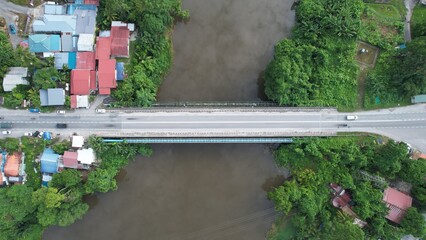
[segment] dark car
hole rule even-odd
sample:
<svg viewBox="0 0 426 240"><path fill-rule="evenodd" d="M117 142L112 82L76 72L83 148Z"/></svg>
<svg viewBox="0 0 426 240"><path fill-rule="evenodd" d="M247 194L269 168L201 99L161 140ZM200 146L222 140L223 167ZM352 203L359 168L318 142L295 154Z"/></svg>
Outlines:
<svg viewBox="0 0 426 240"><path fill-rule="evenodd" d="M63 123L60 123L56 124L57 129L58 128L62 128L61 129L67 128L67 124Z"/></svg>
<svg viewBox="0 0 426 240"><path fill-rule="evenodd" d="M39 131L35 131L32 136L34 137L38 137L40 133Z"/></svg>
<svg viewBox="0 0 426 240"><path fill-rule="evenodd" d="M338 124L338 128L343 127L349 127L348 124Z"/></svg>
<svg viewBox="0 0 426 240"><path fill-rule="evenodd" d="M16 28L14 24L9 24L9 30L11 34L16 34Z"/></svg>

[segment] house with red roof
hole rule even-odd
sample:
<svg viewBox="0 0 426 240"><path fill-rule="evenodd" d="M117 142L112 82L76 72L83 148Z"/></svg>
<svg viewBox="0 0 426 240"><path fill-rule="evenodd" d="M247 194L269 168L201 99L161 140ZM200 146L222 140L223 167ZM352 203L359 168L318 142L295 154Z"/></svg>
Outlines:
<svg viewBox="0 0 426 240"><path fill-rule="evenodd" d="M388 187L384 192L383 200L386 204L386 205L389 209L388 216L387 214L386 218L391 221L399 224L403 218L406 212L406 210L412 206L412 199L413 198L408 195L393 188Z"/></svg>
<svg viewBox="0 0 426 240"><path fill-rule="evenodd" d="M101 0L84 0L84 4L87 4L99 6L99 1Z"/></svg>
<svg viewBox="0 0 426 240"><path fill-rule="evenodd" d="M116 71L115 69L116 63L115 59L100 59L98 63L98 84L99 94L102 94L109 95L112 88L116 88L117 85L116 80Z"/></svg>
<svg viewBox="0 0 426 240"><path fill-rule="evenodd" d="M84 69L95 70L96 66L95 52L77 52L76 69Z"/></svg>
<svg viewBox="0 0 426 240"><path fill-rule="evenodd" d="M354 219L353 223L358 225L359 227L363 227L368 224L367 223L359 218L357 214L352 210L352 205L350 204L352 200L349 194L339 185L335 183L331 183L329 186L332 191L332 205L350 216Z"/></svg>
<svg viewBox="0 0 426 240"><path fill-rule="evenodd" d="M70 84L71 88L70 91L72 95L89 95L90 93L91 71L88 69L73 69L71 72L71 79ZM96 81L95 79L92 81Z"/></svg>
<svg viewBox="0 0 426 240"><path fill-rule="evenodd" d="M111 41L110 37L97 37L96 44L96 51L95 55L97 60L105 59L109 59L111 55Z"/></svg>
<svg viewBox="0 0 426 240"><path fill-rule="evenodd" d="M75 152L65 151L63 157L63 167L66 168L71 168L78 169L77 152Z"/></svg>
<svg viewBox="0 0 426 240"><path fill-rule="evenodd" d="M111 55L114 57L129 57L129 50L130 32L127 26L128 25L124 26L112 26L111 29Z"/></svg>

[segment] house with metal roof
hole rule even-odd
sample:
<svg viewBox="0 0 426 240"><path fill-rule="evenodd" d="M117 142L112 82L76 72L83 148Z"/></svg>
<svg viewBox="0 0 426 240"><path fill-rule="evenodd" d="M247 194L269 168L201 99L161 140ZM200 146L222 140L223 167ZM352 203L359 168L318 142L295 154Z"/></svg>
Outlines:
<svg viewBox="0 0 426 240"><path fill-rule="evenodd" d="M101 0L84 0L84 4L91 4L92 5L99 6L99 1Z"/></svg>
<svg viewBox="0 0 426 240"><path fill-rule="evenodd" d="M65 103L65 93L64 89L60 88L54 88L50 89L46 89L48 90L42 89L40 91L40 98L41 106L63 106Z"/></svg>
<svg viewBox="0 0 426 240"><path fill-rule="evenodd" d="M11 155L7 155L5 167L4 165L4 172L6 176L11 177L15 177L19 176L21 172L20 171L20 165L22 162L22 153L18 152L15 152Z"/></svg>
<svg viewBox="0 0 426 240"><path fill-rule="evenodd" d="M103 59L98 61L98 82L99 94L109 95L112 88L116 88L116 73L115 69L116 63L115 59Z"/></svg>
<svg viewBox="0 0 426 240"><path fill-rule="evenodd" d="M94 35L96 30L96 18L97 14L96 10L90 9L84 9L80 7L75 10L73 14L77 17L76 34L80 35L81 34L89 34ZM83 6L86 7L88 6Z"/></svg>
<svg viewBox="0 0 426 240"><path fill-rule="evenodd" d="M71 108L74 109L80 108L84 108L88 109L90 105L89 104L89 96L87 95L71 95L70 98Z"/></svg>
<svg viewBox="0 0 426 240"><path fill-rule="evenodd" d="M95 70L96 66L95 52L77 52L77 58L76 69L84 69ZM92 78L95 80L96 82L96 78Z"/></svg>
<svg viewBox="0 0 426 240"><path fill-rule="evenodd" d="M94 39L95 39L94 34L87 34L83 33L85 34L80 34L78 40L77 47L78 51L93 51Z"/></svg>
<svg viewBox="0 0 426 240"><path fill-rule="evenodd" d="M61 48L63 52L65 52L76 51L77 49L76 45L75 40L79 38L73 36L71 33L67 32L66 33L62 33L61 38Z"/></svg>
<svg viewBox="0 0 426 240"><path fill-rule="evenodd" d="M114 57L129 57L129 48L130 36L130 32L127 26L112 26L111 29L111 55Z"/></svg>
<svg viewBox="0 0 426 240"><path fill-rule="evenodd" d="M53 174L58 172L58 164L60 156L59 154L54 153L54 151L52 149L48 148L46 148L43 153L40 160L41 162L41 172L44 173L48 173Z"/></svg>
<svg viewBox="0 0 426 240"><path fill-rule="evenodd" d="M45 4L44 7L44 14L59 15L67 14L66 13L66 7L65 5L53 4Z"/></svg>
<svg viewBox="0 0 426 240"><path fill-rule="evenodd" d="M414 96L411 98L411 102L414 104L419 103L426 103L426 94L424 95L418 95Z"/></svg>
<svg viewBox="0 0 426 240"><path fill-rule="evenodd" d="M89 95L91 90L91 86L90 82L92 81L91 76L91 70L87 69L75 69L71 71L71 90L71 94L78 95ZM93 79L94 82L97 79Z"/></svg>
<svg viewBox="0 0 426 240"><path fill-rule="evenodd" d="M109 59L111 55L111 41L110 37L97 37L96 46L96 58L97 60L104 59Z"/></svg>
<svg viewBox="0 0 426 240"><path fill-rule="evenodd" d="M82 148L84 144L84 137L82 136L73 136L72 139L72 147L75 148Z"/></svg>
<svg viewBox="0 0 426 240"><path fill-rule="evenodd" d="M56 69L63 69L64 65L67 66L68 69L75 69L76 67L76 60L77 56L76 52L60 52L54 54L54 65Z"/></svg>
<svg viewBox="0 0 426 240"><path fill-rule="evenodd" d="M88 149L77 150L78 155L77 159L79 163L88 165L92 165L95 162L96 158L94 150L92 148L88 148Z"/></svg>
<svg viewBox="0 0 426 240"><path fill-rule="evenodd" d="M13 90L17 85L28 85L29 83L26 78L27 78L28 74L28 68L18 67L11 67L8 72L5 76L3 80L3 89L5 92L9 92Z"/></svg>
<svg viewBox="0 0 426 240"><path fill-rule="evenodd" d="M84 4L84 1L82 0L78 0L73 4L68 4L67 13L67 14L72 15L74 15L76 10L90 10L97 11L97 6L94 5Z"/></svg>
<svg viewBox="0 0 426 240"><path fill-rule="evenodd" d="M57 52L61 51L61 39L59 35L34 34L29 36L29 51L32 52L36 53L51 52Z"/></svg>
<svg viewBox="0 0 426 240"><path fill-rule="evenodd" d="M68 32L74 34L75 34L76 30L77 20L77 16L73 15L59 15L45 14L42 19L34 21L32 26L33 28L33 32L40 33L61 33Z"/></svg>
<svg viewBox="0 0 426 240"><path fill-rule="evenodd" d="M77 152L75 152L65 151L63 157L63 167L68 168L72 168L77 169L78 167Z"/></svg>
<svg viewBox="0 0 426 240"><path fill-rule="evenodd" d="M388 187L384 192L383 200L386 204L386 205L389 209L388 216L387 214L386 218L391 221L399 224L405 215L407 209L411 207L412 205L412 197L393 188Z"/></svg>

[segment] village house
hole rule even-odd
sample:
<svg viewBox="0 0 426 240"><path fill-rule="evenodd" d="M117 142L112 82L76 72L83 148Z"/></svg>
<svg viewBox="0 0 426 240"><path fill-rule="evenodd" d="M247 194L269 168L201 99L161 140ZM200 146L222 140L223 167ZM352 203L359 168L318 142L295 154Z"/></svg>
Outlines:
<svg viewBox="0 0 426 240"><path fill-rule="evenodd" d="M4 164L2 171L2 177L1 181L3 184L3 182L7 184L8 185L13 183L14 184L21 184L25 183L26 178L25 167L25 157L24 153L18 152L14 152L14 153L10 155L2 154L2 161Z"/></svg>
<svg viewBox="0 0 426 240"><path fill-rule="evenodd" d="M40 95L40 100L41 106L63 106L65 103L65 93L64 89L60 88L54 88L50 89L46 89L48 90L42 89L39 91Z"/></svg>
<svg viewBox="0 0 426 240"><path fill-rule="evenodd" d="M405 215L407 209L411 207L412 205L412 197L393 188L388 187L384 192L383 199L383 200L386 204L386 205L389 209L388 215L385 217L389 220L395 223L399 224Z"/></svg>
<svg viewBox="0 0 426 240"><path fill-rule="evenodd" d="M27 78L28 74L28 68L18 67L10 67L8 72L5 76L3 80L3 90L6 92L10 92L18 85L28 85L29 83L26 78Z"/></svg>

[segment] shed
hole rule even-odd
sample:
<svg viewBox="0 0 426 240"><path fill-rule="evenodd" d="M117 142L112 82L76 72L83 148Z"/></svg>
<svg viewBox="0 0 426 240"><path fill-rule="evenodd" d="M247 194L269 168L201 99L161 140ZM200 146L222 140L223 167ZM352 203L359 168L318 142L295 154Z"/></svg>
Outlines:
<svg viewBox="0 0 426 240"><path fill-rule="evenodd" d="M54 153L54 152L52 149L48 148L46 148L43 153L41 157L41 172L44 173L52 173L50 174L57 173L58 171L58 165L59 155Z"/></svg>
<svg viewBox="0 0 426 240"><path fill-rule="evenodd" d="M65 151L63 157L63 166L66 168L72 168L76 169L78 167L77 152L75 152Z"/></svg>
<svg viewBox="0 0 426 240"><path fill-rule="evenodd" d="M92 34L80 34L77 45L78 51L93 51L94 39L94 35Z"/></svg>
<svg viewBox="0 0 426 240"><path fill-rule="evenodd" d="M389 209L388 215L385 217L391 221L399 224L404 216L407 209L411 207L412 203L412 199L410 196L403 193L395 189L388 187L384 192L383 200L386 204L386 205Z"/></svg>
<svg viewBox="0 0 426 240"><path fill-rule="evenodd" d="M83 147L84 141L84 137L82 136L73 136L72 139L72 147L75 148L79 148Z"/></svg>
<svg viewBox="0 0 426 240"><path fill-rule="evenodd" d="M18 67L11 67L8 72L5 76L3 80L3 89L5 92L9 92L13 90L17 85L27 85L30 83L25 79L28 75L28 68Z"/></svg>
<svg viewBox="0 0 426 240"><path fill-rule="evenodd" d="M411 102L414 104L419 103L426 103L426 94L422 95L418 95L414 96L411 98Z"/></svg>
<svg viewBox="0 0 426 240"><path fill-rule="evenodd" d="M116 79L117 81L122 80L124 80L125 76L124 71L124 63L122 62L117 62L116 65Z"/></svg>
<svg viewBox="0 0 426 240"><path fill-rule="evenodd" d="M49 183L52 179L52 176L47 174L43 174L42 177L42 186L47 187L48 187L48 181Z"/></svg>
<svg viewBox="0 0 426 240"><path fill-rule="evenodd" d="M81 164L85 164L90 165L95 162L96 156L95 158L95 154L92 148L87 149L77 150L78 154L78 160Z"/></svg>

